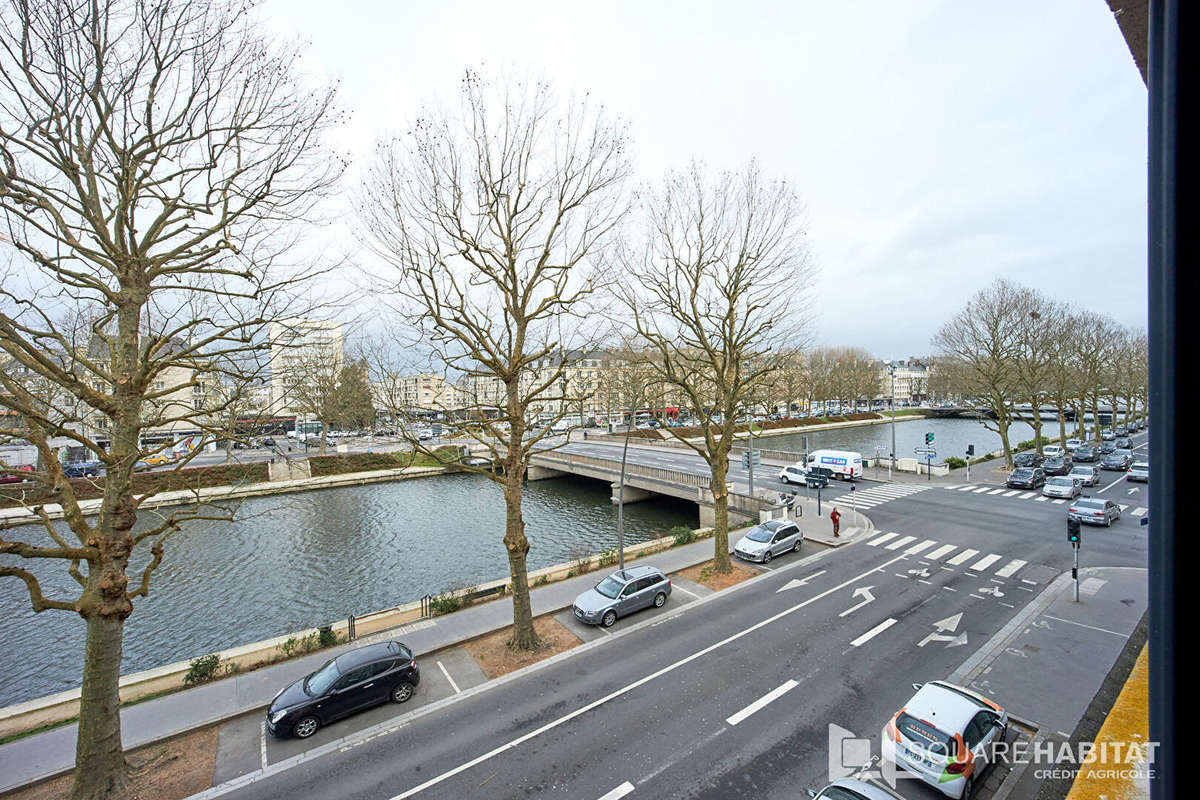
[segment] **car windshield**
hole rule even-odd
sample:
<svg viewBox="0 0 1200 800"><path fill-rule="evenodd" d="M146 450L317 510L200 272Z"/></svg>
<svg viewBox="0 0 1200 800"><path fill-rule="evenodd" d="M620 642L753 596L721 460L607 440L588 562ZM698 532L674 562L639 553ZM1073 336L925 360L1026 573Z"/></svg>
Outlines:
<svg viewBox="0 0 1200 800"><path fill-rule="evenodd" d="M1021 479L1030 477L1032 474L1032 470L1028 469L1017 469L1012 473L1012 477Z"/></svg>
<svg viewBox="0 0 1200 800"><path fill-rule="evenodd" d="M596 591L608 598L616 598L620 591L624 587L624 583L611 576L595 586Z"/></svg>
<svg viewBox="0 0 1200 800"><path fill-rule="evenodd" d="M306 692L312 696L318 696L325 693L341 674L335 660L331 660L320 669L306 678L304 685Z"/></svg>
<svg viewBox="0 0 1200 800"><path fill-rule="evenodd" d="M770 542L773 535L773 531L763 526L757 526L748 533L746 538L752 541L759 542Z"/></svg>
<svg viewBox="0 0 1200 800"><path fill-rule="evenodd" d="M932 756L945 756L951 752L951 738L936 728L907 713L901 713L896 720L896 728L904 737L926 751Z"/></svg>
<svg viewBox="0 0 1200 800"><path fill-rule="evenodd" d="M1092 474L1091 468L1086 467L1074 467L1069 475L1076 476L1088 476Z"/></svg>

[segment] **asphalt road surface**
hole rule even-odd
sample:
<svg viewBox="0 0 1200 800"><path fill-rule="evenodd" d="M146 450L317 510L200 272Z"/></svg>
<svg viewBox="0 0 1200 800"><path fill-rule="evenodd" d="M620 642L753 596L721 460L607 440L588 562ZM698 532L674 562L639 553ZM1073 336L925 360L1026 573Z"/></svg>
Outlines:
<svg viewBox="0 0 1200 800"><path fill-rule="evenodd" d="M382 709L351 738L337 741L348 730L318 732L305 757L279 760L259 779L227 793L234 797L448 798L561 796L575 798L794 798L825 783L831 725L873 737L913 691L910 684L947 676L1072 562L1065 530L1065 505L977 484L968 490L958 483L889 496L869 510L878 532L838 550L811 550L777 559L763 576L725 592L686 599L675 596L663 611L622 619L607 637L581 630L586 644L528 671L483 684L407 713ZM1126 503L1130 510L1111 528L1084 527L1082 565L1145 567L1148 531L1134 514L1146 488L1124 482L1122 473L1105 473L1107 480L1089 493ZM905 798L935 798L933 790L909 780L901 786ZM681 451L641 463L687 465L689 456Z"/></svg>

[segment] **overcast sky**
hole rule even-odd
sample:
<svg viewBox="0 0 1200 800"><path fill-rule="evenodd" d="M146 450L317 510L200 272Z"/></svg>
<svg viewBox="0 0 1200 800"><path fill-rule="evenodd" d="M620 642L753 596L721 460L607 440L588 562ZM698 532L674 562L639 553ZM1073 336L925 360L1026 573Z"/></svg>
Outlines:
<svg viewBox="0 0 1200 800"><path fill-rule="evenodd" d="M638 179L652 179L697 157L716 167L736 167L756 156L767 174L789 179L805 200L812 252L818 266L814 328L818 344L862 346L884 359L928 354L932 333L982 286L1003 275L1142 329L1146 314L1146 89L1104 0L801 2L401 2L268 0L259 12L273 30L310 41L305 68L338 79L354 119L337 137L359 167L367 162L377 135L400 132L425 103L457 107L460 76L468 66L502 67L549 78L560 93L587 91L630 123Z"/></svg>

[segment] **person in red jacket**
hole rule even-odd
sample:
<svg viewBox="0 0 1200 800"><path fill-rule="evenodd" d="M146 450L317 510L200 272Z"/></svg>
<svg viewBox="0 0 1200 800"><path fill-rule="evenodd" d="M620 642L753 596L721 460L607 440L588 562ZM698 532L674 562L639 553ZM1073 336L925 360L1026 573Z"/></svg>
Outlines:
<svg viewBox="0 0 1200 800"><path fill-rule="evenodd" d="M829 517L833 525L833 534L835 538L840 538L839 533L840 521L841 515L835 506L830 513Z"/></svg>

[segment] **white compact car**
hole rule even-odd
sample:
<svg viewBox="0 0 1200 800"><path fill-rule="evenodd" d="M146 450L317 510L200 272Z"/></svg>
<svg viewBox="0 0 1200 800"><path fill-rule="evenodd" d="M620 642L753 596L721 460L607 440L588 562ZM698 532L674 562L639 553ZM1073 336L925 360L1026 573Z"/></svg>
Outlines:
<svg viewBox="0 0 1200 800"><path fill-rule="evenodd" d="M785 484L796 483L801 484L805 483L806 477L805 467L802 461L786 466L780 472L778 477L780 481Z"/></svg>
<svg viewBox="0 0 1200 800"><path fill-rule="evenodd" d="M913 774L948 797L958 800L967 800L982 779L982 774L993 759L993 745L1005 739L1009 720L1007 712L992 701L968 689L942 681L933 681L923 684L913 684L918 691L887 724L882 749L883 759Z"/></svg>

